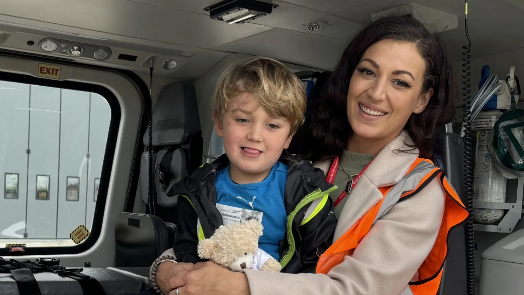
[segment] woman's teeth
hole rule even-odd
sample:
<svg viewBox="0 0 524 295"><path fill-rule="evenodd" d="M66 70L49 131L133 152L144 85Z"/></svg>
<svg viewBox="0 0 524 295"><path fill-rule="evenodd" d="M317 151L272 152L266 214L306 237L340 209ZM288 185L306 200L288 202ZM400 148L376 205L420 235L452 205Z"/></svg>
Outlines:
<svg viewBox="0 0 524 295"><path fill-rule="evenodd" d="M369 109L364 106L360 104L359 103L359 108L365 113L374 116L382 116L386 114L386 113L373 110Z"/></svg>

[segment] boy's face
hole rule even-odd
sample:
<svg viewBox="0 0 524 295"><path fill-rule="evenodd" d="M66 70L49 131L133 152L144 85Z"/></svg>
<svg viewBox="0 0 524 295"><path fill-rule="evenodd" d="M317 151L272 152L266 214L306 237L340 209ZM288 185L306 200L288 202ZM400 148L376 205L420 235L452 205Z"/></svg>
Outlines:
<svg viewBox="0 0 524 295"><path fill-rule="evenodd" d="M288 148L292 138L290 134L290 124L286 118L272 118L268 114L251 93L245 92L231 99L226 111L223 115L222 122L219 122L214 118L214 124L217 135L223 137L225 151L230 161L230 176L233 181L240 184L259 182L266 178L274 164L277 162L283 150Z"/></svg>

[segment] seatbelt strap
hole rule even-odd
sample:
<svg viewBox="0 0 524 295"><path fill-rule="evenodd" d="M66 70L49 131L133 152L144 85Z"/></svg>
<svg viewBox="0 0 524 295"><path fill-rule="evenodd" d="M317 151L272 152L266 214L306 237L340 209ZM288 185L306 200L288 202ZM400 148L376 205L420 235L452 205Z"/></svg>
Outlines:
<svg viewBox="0 0 524 295"><path fill-rule="evenodd" d="M67 271L68 270L61 272L57 272L58 275L68 277L77 281L80 285L83 291L83 295L95 294L106 295L106 292L98 281L90 276L86 275L79 272Z"/></svg>
<svg viewBox="0 0 524 295"><path fill-rule="evenodd" d="M159 183L161 184L163 193L164 192L166 192L169 181L171 178L171 173L170 171L171 167L171 163L174 151L179 147L171 147L163 156L160 163L159 168Z"/></svg>
<svg viewBox="0 0 524 295"><path fill-rule="evenodd" d="M68 277L77 281L81 286L84 295L89 295L93 294L100 295L107 295L100 283L95 279L90 276L81 273L82 268L70 268L68 269L59 265L59 259L40 259L35 262L27 261L23 261L23 262L12 259L7 261L0 257L0 273L11 273L18 287L19 293L21 295L41 295L41 293L37 282L33 274L35 273L50 272L54 273L62 277Z"/></svg>
<svg viewBox="0 0 524 295"><path fill-rule="evenodd" d="M41 292L34 276L32 272L29 268L20 268L18 269L13 269L10 271L17 285L18 289L20 295L41 295Z"/></svg>

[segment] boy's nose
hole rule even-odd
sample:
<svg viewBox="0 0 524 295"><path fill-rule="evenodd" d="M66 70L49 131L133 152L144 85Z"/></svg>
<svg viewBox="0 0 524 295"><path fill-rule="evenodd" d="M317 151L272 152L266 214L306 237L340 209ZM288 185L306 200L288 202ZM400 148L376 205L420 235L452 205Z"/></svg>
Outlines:
<svg viewBox="0 0 524 295"><path fill-rule="evenodd" d="M253 126L249 131L247 135L248 140L255 141L261 141L262 139L262 134L260 128L261 127Z"/></svg>

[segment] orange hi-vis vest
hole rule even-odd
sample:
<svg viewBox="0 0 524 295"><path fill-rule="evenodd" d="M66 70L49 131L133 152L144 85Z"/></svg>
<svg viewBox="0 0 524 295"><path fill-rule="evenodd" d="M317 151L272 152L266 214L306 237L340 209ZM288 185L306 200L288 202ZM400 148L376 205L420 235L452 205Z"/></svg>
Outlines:
<svg viewBox="0 0 524 295"><path fill-rule="evenodd" d="M443 218L437 238L433 247L429 254L418 270L418 279L409 283L410 289L414 295L429 295L437 294L440 284L443 266L446 258L448 249L447 238L449 231L454 227L464 222L469 214L457 194L448 182L439 168L435 167L431 161L419 157L410 168L404 177L396 185L379 188L384 197L324 252L321 256L317 264L316 272L326 274L334 267L343 262L345 256L351 256L363 238L367 235L375 221L386 213L395 203L405 200L410 197L414 196L435 178L439 177L441 185L445 194L445 205Z"/></svg>

